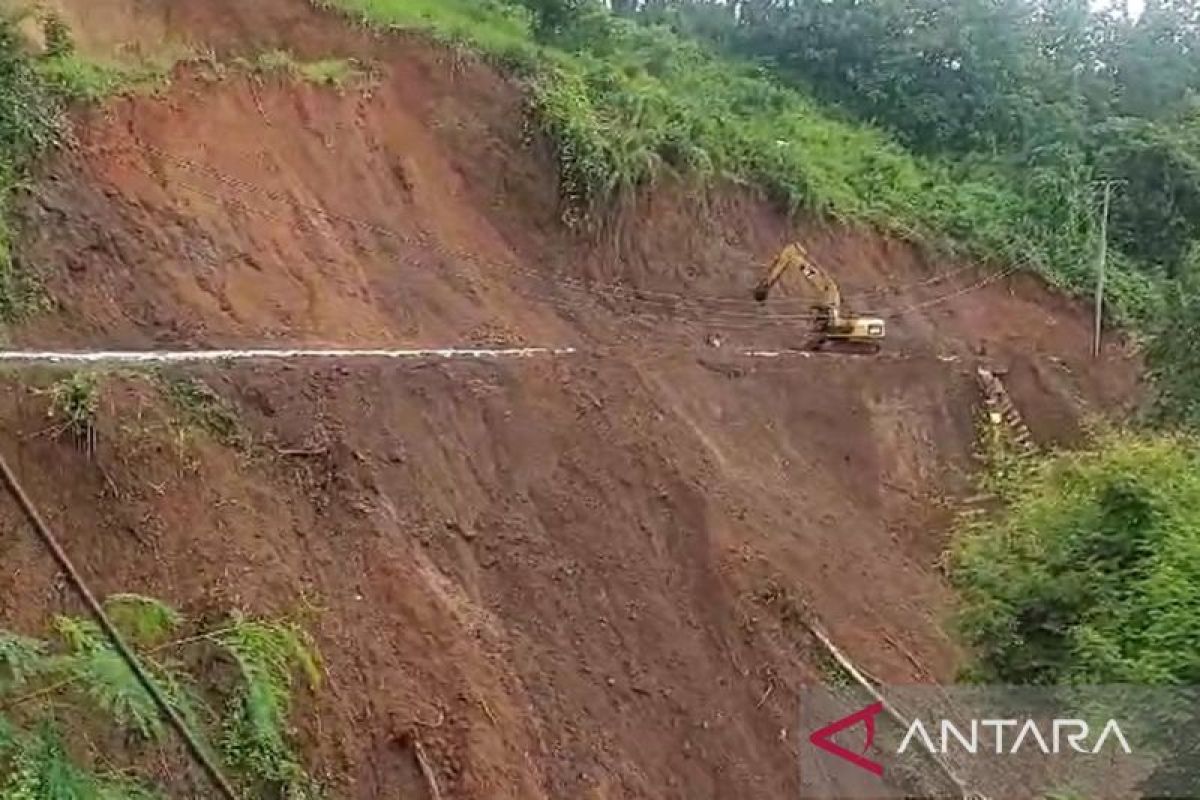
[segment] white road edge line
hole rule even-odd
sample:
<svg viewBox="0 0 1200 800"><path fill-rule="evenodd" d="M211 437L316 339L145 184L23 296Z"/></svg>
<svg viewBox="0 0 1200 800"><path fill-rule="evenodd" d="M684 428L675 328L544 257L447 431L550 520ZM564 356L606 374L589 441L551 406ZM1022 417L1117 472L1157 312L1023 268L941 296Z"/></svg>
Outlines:
<svg viewBox="0 0 1200 800"><path fill-rule="evenodd" d="M459 360L486 360L568 356L584 352L572 347L525 347L521 348L457 348L379 349L331 348L172 350L50 351L0 351L0 366L7 364L89 364L106 363L147 364L277 360L327 359L338 360L405 360L428 359ZM766 359L793 357L809 359L817 354L805 351L741 350L727 351L729 355Z"/></svg>
<svg viewBox="0 0 1200 800"><path fill-rule="evenodd" d="M571 355L578 351L574 348L525 347L521 348L360 349L233 349L176 351L165 350L145 351L0 351L0 363L174 363L246 360L319 359L414 359L429 358L452 359L492 359Z"/></svg>

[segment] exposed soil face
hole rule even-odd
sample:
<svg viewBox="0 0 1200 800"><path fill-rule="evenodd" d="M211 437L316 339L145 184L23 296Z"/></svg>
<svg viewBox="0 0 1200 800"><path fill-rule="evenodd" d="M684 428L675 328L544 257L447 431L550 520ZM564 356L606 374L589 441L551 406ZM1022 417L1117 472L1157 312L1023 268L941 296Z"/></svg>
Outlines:
<svg viewBox="0 0 1200 800"><path fill-rule="evenodd" d="M605 358L560 364L385 366L360 370L263 368L208 374L209 381L238 404L261 443L249 459L201 437L178 445L161 402L139 381L113 380L101 411L100 449L93 462L48 437L22 438L45 428L45 400L15 384L6 394L7 446L99 592L133 590L173 599L200 616L234 607L275 614L313 603L331 683L316 699L321 726L309 730L311 756L358 798L392 794L409 758L398 741L416 729L457 796L468 797L655 797L789 796L797 792L794 741L778 737L792 726L798 685L821 677L795 613L807 607L872 668L895 679L922 680L904 651L918 653L929 674L947 675L955 656L936 626L946 599L920 549L930 547L922 503L883 484L929 493L949 460L965 469L966 453L936 453L931 442L969 435L967 414L948 413L942 388L912 391L908 365L884 367L866 394L844 362L828 360L811 372L754 372L732 379L684 360L637 367ZM5 623L28 630L68 600L42 553L6 508L4 557L17 577L3 592ZM815 376L828 388L820 403L803 389ZM961 409L969 409L970 381L957 381Z"/></svg>
<svg viewBox="0 0 1200 800"><path fill-rule="evenodd" d="M42 344L125 343L236 345L267 342L420 345L474 342L634 345L640 350L699 346L706 334L718 333L727 346L754 349L797 346L803 340L808 303L788 278L768 307L754 305L748 293L762 266L786 242L799 237L837 275L850 308L889 317L892 353L973 360L978 355L1015 370L1033 357L1088 397L1121 403L1135 395L1136 367L1115 341L1107 345L1102 370L1088 358L1089 321L1081 305L1055 296L1031 276L995 279L997 271L931 260L911 247L868 233L811 224L792 228L763 200L734 188L689 197L683 187L664 185L621 211L603 234L582 238L560 227L552 172L540 147L523 144L520 97L483 66L454 67L433 50L409 43L403 61L382 66L379 81L367 90L341 92L231 73L221 78L183 69L166 97L119 99L85 121L74 153L50 166L29 207L31 238L22 256L39 268L64 313L29 325L19 336Z"/></svg>
<svg viewBox="0 0 1200 800"><path fill-rule="evenodd" d="M238 607L269 614L312 604L331 683L311 701L320 721L303 729L309 760L347 797L425 797L404 737L415 732L434 760L449 798L789 798L798 796L796 690L823 675L797 615L811 612L855 659L886 681L950 680L960 659L941 625L951 600L935 567L958 497L969 491L977 356L1010 370L1010 389L1042 442L1073 441L1084 410L1122 414L1137 401L1138 363L1114 341L1092 362L1087 311L1028 278L987 280L995 271L940 261L869 232L788 222L751 192L727 188L697 198L669 182L639 198L601 237L578 237L560 227L552 165L538 142L524 143L520 94L493 72L416 41L372 38L296 1L165 3L128 4L97 20L92 45L173 37L241 53L285 44L305 57L375 58L378 78L369 89L335 90L186 68L163 96L121 99L81 117L76 148L50 163L25 204L28 235L19 257L39 270L59 307L12 334L27 346L451 345L513 343L579 347L576 357L501 363L250 366L198 373L235 404L256 445L242 453L197 434L180 438L167 404L141 379L111 378L102 404L100 450L92 461L45 435L45 398L11 375L0 405L0 439L98 591L156 594L199 615ZM744 354L797 345L808 305L789 282L765 310L748 299L761 265L791 238L802 238L839 279L852 308L889 315L888 350L878 358ZM46 559L4 506L0 553L16 574L0 591L4 625L30 630L67 601Z"/></svg>

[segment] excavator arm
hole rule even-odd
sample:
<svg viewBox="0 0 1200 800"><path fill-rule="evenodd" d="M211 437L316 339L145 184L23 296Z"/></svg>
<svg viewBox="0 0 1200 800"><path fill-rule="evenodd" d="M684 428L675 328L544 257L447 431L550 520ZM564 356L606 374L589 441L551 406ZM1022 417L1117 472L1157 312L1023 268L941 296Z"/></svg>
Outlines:
<svg viewBox="0 0 1200 800"><path fill-rule="evenodd" d="M786 246L768 268L755 287L754 296L760 304L766 301L771 291L788 271L794 268L798 271L813 294L812 306L816 313L813 319L813 332L816 336L811 342L812 347L819 349L832 342L848 347L865 348L871 353L879 353L880 341L886 336L886 324L883 319L853 315L848 318L842 316L840 289L834 279L812 260L803 246L797 242Z"/></svg>
<svg viewBox="0 0 1200 800"><path fill-rule="evenodd" d="M827 311L836 319L840 313L841 298L839 289L835 281L823 270L813 262L802 245L798 243L793 243L785 247L772 263L755 288L754 297L760 303L765 302L770 292L783 276L791 269L796 268L816 294L815 306Z"/></svg>

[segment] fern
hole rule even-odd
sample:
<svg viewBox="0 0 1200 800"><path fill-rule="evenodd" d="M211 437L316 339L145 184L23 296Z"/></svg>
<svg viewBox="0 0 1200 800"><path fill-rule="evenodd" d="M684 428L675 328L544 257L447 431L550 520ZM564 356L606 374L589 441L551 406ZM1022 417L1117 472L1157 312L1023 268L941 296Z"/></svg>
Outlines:
<svg viewBox="0 0 1200 800"><path fill-rule="evenodd" d="M43 724L37 733L30 737L13 739L16 750L7 779L0 787L0 796L7 800L159 800L157 795L142 787L121 778L97 776L84 770L71 761L62 744L58 731L48 724Z"/></svg>
<svg viewBox="0 0 1200 800"><path fill-rule="evenodd" d="M98 626L89 620L59 617L54 625L71 652L63 661L63 669L74 686L83 692L98 708L112 716L116 722L148 739L160 739L163 733L163 724L158 707L119 653L104 639ZM167 662L143 660L143 668L147 670L171 706L196 728L199 719L198 704L187 682ZM160 612L168 607L151 601L151 606Z"/></svg>
<svg viewBox="0 0 1200 800"><path fill-rule="evenodd" d="M115 626L133 642L141 646L152 646L160 644L179 627L182 621L181 615L174 609L159 600L134 594L115 594L105 600L104 606Z"/></svg>
<svg viewBox="0 0 1200 800"><path fill-rule="evenodd" d="M205 722L211 722L215 716L201 698L194 685L183 671L172 662L158 661L151 661L146 666L160 691L196 737L201 747L211 756L215 756L205 733L208 727Z"/></svg>
<svg viewBox="0 0 1200 800"><path fill-rule="evenodd" d="M219 631L170 640L185 622L177 611L156 599L132 594L108 597L104 606L132 645L140 647L142 665L167 700L209 750L208 742L216 731L230 767L237 767L250 796L294 800L315 800L323 796L320 786L308 776L294 748L288 724L295 684L303 681L314 687L321 681L321 666L312 639L296 624L237 618ZM0 800L147 800L157 796L118 776L96 776L72 762L55 726L49 722L60 715L52 704L66 694L81 702L60 706L72 715L82 711L84 720L97 710L124 729L145 740L160 740L166 733L156 703L121 656L91 619L64 616L54 619L55 641L45 642L0 630L0 692L27 683L34 690L23 697L16 725L0 714ZM231 657L240 679L232 692L224 692L227 714L217 716L203 700L190 674L165 654L186 645L215 645ZM80 749L90 759L105 758L88 742Z"/></svg>
<svg viewBox="0 0 1200 800"><path fill-rule="evenodd" d="M48 665L47 647L43 642L4 631L0 631L0 694L22 685L34 676L47 670Z"/></svg>
<svg viewBox="0 0 1200 800"><path fill-rule="evenodd" d="M121 726L135 731L146 739L159 739L163 732L163 725L153 700L123 659L104 639L99 627L89 620L65 617L59 617L54 625L70 651L69 657L64 660L64 669L76 688L81 691L99 708L108 714Z"/></svg>
<svg viewBox="0 0 1200 800"><path fill-rule="evenodd" d="M71 653L63 661L63 668L73 685L83 692L94 705L111 716L118 724L148 739L160 739L165 731L159 709L123 658L103 637L99 627L89 620L61 617L56 620L56 628ZM201 730L199 709L202 705L186 680L169 662L143 659L143 665L171 706L180 714L193 730ZM178 614L161 602L133 595L119 595L109 600L112 608L123 608L130 612L125 619L143 633L161 634L167 627L178 623Z"/></svg>
<svg viewBox="0 0 1200 800"><path fill-rule="evenodd" d="M216 641L236 661L244 686L230 700L223 735L223 745L229 759L253 778L278 787L288 800L307 800L320 797L320 789L305 773L289 741L288 721L295 673L301 671L313 689L319 684L321 675L319 660L312 640L303 630L293 624L237 619L232 626L216 636Z"/></svg>

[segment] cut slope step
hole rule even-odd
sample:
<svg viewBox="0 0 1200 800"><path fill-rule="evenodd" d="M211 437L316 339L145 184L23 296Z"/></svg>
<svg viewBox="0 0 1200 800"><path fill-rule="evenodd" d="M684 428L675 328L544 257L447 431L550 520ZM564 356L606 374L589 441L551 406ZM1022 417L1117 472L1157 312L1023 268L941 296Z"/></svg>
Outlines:
<svg viewBox="0 0 1200 800"><path fill-rule="evenodd" d="M492 70L415 39L372 38L296 1L129 2L124 7L173 35L229 53L288 45L304 58L369 55L380 60L380 81L370 95L231 76L218 83L185 68L162 97L125 98L80 119L79 149L52 162L23 209L30 224L20 260L40 266L57 309L13 332L16 342L42 349L444 345L451 341L499 347L561 342L582 352L567 360L196 365L187 369L234 403L256 449L237 453L187 426L148 381L111 377L101 403L93 462L43 435L46 399L9 373L0 401L0 446L17 453L32 492L62 520L68 546L103 591L139 591L193 609L240 606L266 613L313 605L333 687L313 700L322 721L303 728L307 757L348 798L390 797L414 786L405 736L417 729L445 794L465 800L796 797L797 688L823 676L795 621L807 607L872 675L899 682L954 676L959 656L939 625L951 599L934 566L953 518L951 498L968 492L978 380L970 368L976 349L1032 376L1051 355L1068 365L1072 390L1097 407L1118 410L1136 400L1137 363L1110 344L1100 369L1091 368L1089 317L1029 276L995 283L937 306L922 303L988 275L868 232L788 220L748 189L721 186L704 199L667 181L637 199L604 241L581 240L560 229L553 160L522 138L522 95ZM748 297L760 264L796 237L836 273L847 295L869 295L879 308L917 308L894 324L894 359L747 358L742 350L781 351L797 343L803 326L764 320ZM2 548L15 578L0 589L0 610L16 627L30 628L58 604L50 569L1 512ZM1030 419L1074 420L1073 398L1028 379L1010 390ZM725 299L689 315L688 296ZM592 294L588 285L634 289L642 295ZM703 340L719 331L721 367Z"/></svg>

